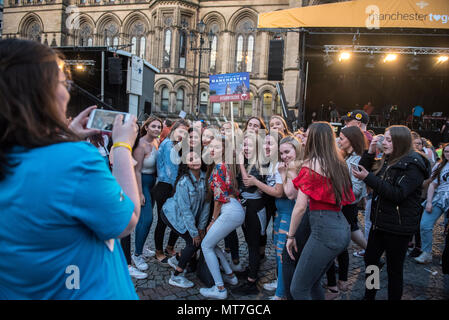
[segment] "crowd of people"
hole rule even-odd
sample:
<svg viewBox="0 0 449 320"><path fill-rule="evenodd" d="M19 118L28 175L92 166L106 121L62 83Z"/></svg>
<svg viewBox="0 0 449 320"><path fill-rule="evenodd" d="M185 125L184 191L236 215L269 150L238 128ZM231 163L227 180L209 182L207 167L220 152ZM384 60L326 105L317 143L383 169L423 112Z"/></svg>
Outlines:
<svg viewBox="0 0 449 320"><path fill-rule="evenodd" d="M66 119L69 79L62 58L53 49L33 41L9 39L0 41L0 109L0 208L4 209L0 215L0 299L138 299L131 278L146 279L149 259L173 269L169 282L174 287L189 288L195 286L185 275L199 266L201 260L210 274L211 284L199 289L204 298L227 299L230 284L233 292L245 295L258 294L259 270L266 251L268 228L271 220L276 259L276 282L263 284L264 289L274 291L273 300L319 300L336 298L340 291L348 290L349 246L351 240L361 248L354 255L364 258L366 266L383 266L385 252L388 277L388 299L397 300L402 298L404 261L409 250L418 263L426 264L432 261L433 226L444 213L446 225L449 206L449 144L444 144L439 153L416 133L401 125L389 126L381 136L368 131L369 115L361 110L355 110L344 116L345 125L337 135L329 122L315 121L304 131L291 132L282 116L273 115L267 124L259 117L250 117L242 129L237 123L226 122L218 126L178 119L172 123L150 116L140 127L134 115L124 122L122 116L116 117L111 135L107 137L97 130L86 128L87 119L95 106L87 108L71 121ZM248 250L248 267L243 267L237 228L242 228ZM157 222L154 234L154 252L145 247L153 221L154 206L157 212ZM449 274L448 236L442 259L443 273ZM361 207L365 214L365 229L360 231L358 216ZM364 299L374 300L377 290L366 288ZM181 252L174 250L180 238L184 239ZM171 230L164 249L164 238L167 227ZM328 281L323 288L324 275Z"/></svg>

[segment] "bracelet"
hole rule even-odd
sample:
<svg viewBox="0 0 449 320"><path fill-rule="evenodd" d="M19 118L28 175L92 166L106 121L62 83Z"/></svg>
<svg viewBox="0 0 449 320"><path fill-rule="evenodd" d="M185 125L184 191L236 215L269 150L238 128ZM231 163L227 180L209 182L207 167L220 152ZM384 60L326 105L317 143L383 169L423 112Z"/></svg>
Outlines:
<svg viewBox="0 0 449 320"><path fill-rule="evenodd" d="M124 147L128 149L129 149L129 150L132 154L132 148L128 143L122 142L117 142L113 144L112 148L120 147Z"/></svg>
<svg viewBox="0 0 449 320"><path fill-rule="evenodd" d="M295 236L290 236L288 233L287 235L287 239L295 239Z"/></svg>

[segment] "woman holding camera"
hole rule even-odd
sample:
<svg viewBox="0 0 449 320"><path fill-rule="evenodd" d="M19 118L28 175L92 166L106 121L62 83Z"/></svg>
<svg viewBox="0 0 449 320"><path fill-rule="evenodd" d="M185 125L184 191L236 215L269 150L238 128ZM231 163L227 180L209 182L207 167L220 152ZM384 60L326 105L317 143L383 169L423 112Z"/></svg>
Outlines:
<svg viewBox="0 0 449 320"><path fill-rule="evenodd" d="M91 144L80 140L100 132L84 128L90 113L95 107L91 107L82 112L67 127L66 116L70 83L64 70L64 62L52 48L33 41L9 39L0 41L0 101L0 208L7 208L0 216L0 257L0 299L138 299L118 239L129 235L137 224L140 214L140 202L132 158L132 146L137 134L136 118L132 116L123 124L121 115L116 117L112 133L114 161L112 174L96 148Z"/></svg>

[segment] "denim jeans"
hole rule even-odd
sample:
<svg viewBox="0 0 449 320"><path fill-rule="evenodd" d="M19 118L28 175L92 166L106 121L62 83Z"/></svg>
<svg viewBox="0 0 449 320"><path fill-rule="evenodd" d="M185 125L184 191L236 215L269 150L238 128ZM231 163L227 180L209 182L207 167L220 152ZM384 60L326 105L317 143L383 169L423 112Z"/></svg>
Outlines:
<svg viewBox="0 0 449 320"><path fill-rule="evenodd" d="M292 281L291 288L292 297L296 300L324 300L324 293L320 282L323 276L338 255L349 246L350 238L350 227L345 217L342 212L338 212L322 210L310 211L310 221L311 233L299 259Z"/></svg>
<svg viewBox="0 0 449 320"><path fill-rule="evenodd" d="M295 204L295 200L283 199L276 199L277 215L276 213L274 224L274 243L276 255L277 271L278 278L277 283L277 287L275 295L282 298L287 297L287 296L284 284L282 268L282 253L285 246L288 231L290 226L291 216Z"/></svg>
<svg viewBox="0 0 449 320"><path fill-rule="evenodd" d="M370 219L371 209L372 199L370 196L370 198L366 200L366 204L364 214L365 233L365 240L368 241L370 229L372 224Z"/></svg>
<svg viewBox="0 0 449 320"><path fill-rule="evenodd" d="M138 255L142 254L143 248L150 230L152 224L153 218L153 210L154 200L152 199L150 191L154 185L156 180L155 176L151 174L142 174L142 189L145 199L145 205L141 207L141 211L138 223L135 230L135 254Z"/></svg>
<svg viewBox="0 0 449 320"><path fill-rule="evenodd" d="M432 212L430 213L424 210L421 219L420 224L420 228L422 247L422 251L429 253L432 252L433 232L434 225L436 222L444 212L442 208L438 206L432 206Z"/></svg>
<svg viewBox="0 0 449 320"><path fill-rule="evenodd" d="M245 219L245 211L239 202L235 199L231 197L230 202L223 204L219 217L212 225L203 240L201 246L206 263L213 278L216 286L223 286L223 281L220 270L218 259L220 259L220 261L226 274L232 273L232 270L222 251L218 246L218 243L226 237L230 233L237 228L242 225Z"/></svg>

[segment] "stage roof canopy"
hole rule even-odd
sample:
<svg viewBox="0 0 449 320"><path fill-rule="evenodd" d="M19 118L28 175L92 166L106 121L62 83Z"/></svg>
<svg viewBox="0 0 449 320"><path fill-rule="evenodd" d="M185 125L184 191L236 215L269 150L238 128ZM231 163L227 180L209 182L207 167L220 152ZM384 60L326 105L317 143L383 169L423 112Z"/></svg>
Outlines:
<svg viewBox="0 0 449 320"><path fill-rule="evenodd" d="M411 28L434 29L449 29L449 0L356 0L351 1L288 9L259 14L258 21L258 28L304 28L329 27L378 29L385 28Z"/></svg>

